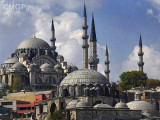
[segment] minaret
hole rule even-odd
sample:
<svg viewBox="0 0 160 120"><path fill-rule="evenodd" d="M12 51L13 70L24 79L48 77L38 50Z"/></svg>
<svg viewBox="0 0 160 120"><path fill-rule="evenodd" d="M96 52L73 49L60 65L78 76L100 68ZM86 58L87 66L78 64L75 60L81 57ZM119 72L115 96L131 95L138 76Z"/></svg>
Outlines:
<svg viewBox="0 0 160 120"><path fill-rule="evenodd" d="M83 43L82 47L83 49L83 68L88 68L88 50L89 44L88 46L88 41L87 28L88 30L87 20L86 7L84 3L84 8L83 21L83 26L82 24L83 32L83 37L82 35Z"/></svg>
<svg viewBox="0 0 160 120"><path fill-rule="evenodd" d="M96 70L97 72L97 64L99 63L99 59L96 57L98 56L97 53L97 41L95 28L94 17L92 12L92 23L91 27L90 42L90 58L89 59L90 69Z"/></svg>
<svg viewBox="0 0 160 120"><path fill-rule="evenodd" d="M144 52L143 54L142 48L142 44L141 33L140 35L139 46L139 50L138 54L139 58L138 67L139 65L139 71L142 71L143 73L143 64L144 66L143 58Z"/></svg>
<svg viewBox="0 0 160 120"><path fill-rule="evenodd" d="M104 73L105 71L105 75L108 81L109 81L109 72L110 74L109 65L110 64L109 57L108 48L106 44L106 53L105 58L106 56L105 63L105 69Z"/></svg>
<svg viewBox="0 0 160 120"><path fill-rule="evenodd" d="M53 20L52 18L51 32L51 40L50 38L51 44L51 48L55 53L56 48L55 43L56 39L55 36L55 32Z"/></svg>

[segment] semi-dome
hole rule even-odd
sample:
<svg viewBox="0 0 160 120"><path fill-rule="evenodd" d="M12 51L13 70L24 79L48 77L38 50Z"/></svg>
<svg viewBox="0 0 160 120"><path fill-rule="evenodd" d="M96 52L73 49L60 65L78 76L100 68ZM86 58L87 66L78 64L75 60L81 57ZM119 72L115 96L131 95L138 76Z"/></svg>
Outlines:
<svg viewBox="0 0 160 120"><path fill-rule="evenodd" d="M11 64L16 63L18 62L18 58L16 57L12 57L14 58L9 58L2 63L4 64L8 64L6 63L10 64L9 63Z"/></svg>
<svg viewBox="0 0 160 120"><path fill-rule="evenodd" d="M19 62L15 63L12 67L12 69L18 69L23 70L27 70L27 69L22 63Z"/></svg>
<svg viewBox="0 0 160 120"><path fill-rule="evenodd" d="M93 107L98 109L100 108L104 109L111 108L113 107L107 104L101 103L102 104L98 104Z"/></svg>
<svg viewBox="0 0 160 120"><path fill-rule="evenodd" d="M76 108L81 108L92 107L90 106L89 106L88 102L87 102L83 100L82 100L78 102L76 106Z"/></svg>
<svg viewBox="0 0 160 120"><path fill-rule="evenodd" d="M29 49L27 48L34 49L43 49L41 48L45 49L49 49L50 47L50 45L45 41L41 39L37 38L29 38L31 39L24 40L18 47L18 49Z"/></svg>
<svg viewBox="0 0 160 120"><path fill-rule="evenodd" d="M67 108L68 109L76 108L76 104L80 101L76 100L71 100L67 105L66 109Z"/></svg>
<svg viewBox="0 0 160 120"><path fill-rule="evenodd" d="M126 103L125 103L121 101L115 105L115 108L122 109L129 109Z"/></svg>
<svg viewBox="0 0 160 120"><path fill-rule="evenodd" d="M107 84L109 83L107 79L100 73L94 70L88 69L81 69L74 71L65 77L62 81L60 85L61 86L74 85L87 84L85 85L94 84Z"/></svg>
<svg viewBox="0 0 160 120"><path fill-rule="evenodd" d="M9 85L6 83L0 83L0 90L4 90L9 89Z"/></svg>
<svg viewBox="0 0 160 120"><path fill-rule="evenodd" d="M43 69L53 69L53 66L47 63L45 63L41 65L40 68Z"/></svg>

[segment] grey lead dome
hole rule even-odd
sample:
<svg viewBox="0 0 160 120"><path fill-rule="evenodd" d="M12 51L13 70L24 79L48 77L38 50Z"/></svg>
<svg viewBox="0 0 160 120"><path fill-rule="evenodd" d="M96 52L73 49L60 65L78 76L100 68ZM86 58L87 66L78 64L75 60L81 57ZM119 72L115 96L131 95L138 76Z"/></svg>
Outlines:
<svg viewBox="0 0 160 120"><path fill-rule="evenodd" d="M71 73L63 79L63 80L60 85L61 86L74 85L87 84L85 85L94 84L107 84L109 83L107 79L100 73L94 70L88 69L79 69L81 70L77 70Z"/></svg>
<svg viewBox="0 0 160 120"><path fill-rule="evenodd" d="M25 47L25 49L29 48L36 49L43 49L41 48L46 49L50 49L50 48L49 44L45 41L41 39L37 38L29 38L31 39L24 40L18 47L18 49L24 49Z"/></svg>

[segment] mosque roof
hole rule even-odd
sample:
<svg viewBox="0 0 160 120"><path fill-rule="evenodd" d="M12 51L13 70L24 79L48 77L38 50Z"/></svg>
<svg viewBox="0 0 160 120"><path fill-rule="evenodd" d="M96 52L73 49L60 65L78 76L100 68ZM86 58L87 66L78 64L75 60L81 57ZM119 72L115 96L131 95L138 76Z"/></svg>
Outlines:
<svg viewBox="0 0 160 120"><path fill-rule="evenodd" d="M18 58L16 57L12 57L14 58L9 58L3 62L4 64L7 63L17 63L18 62Z"/></svg>
<svg viewBox="0 0 160 120"><path fill-rule="evenodd" d="M18 47L18 49L28 49L26 48L35 49L39 49L37 48L41 49L44 48L45 49L49 49L50 47L50 45L45 41L39 38L37 38L33 37L35 38L30 38L26 40L25 40L21 43L20 44Z"/></svg>
<svg viewBox="0 0 160 120"><path fill-rule="evenodd" d="M15 69L27 70L27 69L22 63L18 62L16 63L10 68Z"/></svg>
<svg viewBox="0 0 160 120"><path fill-rule="evenodd" d="M93 84L107 84L109 83L105 76L104 76L100 73L94 70L88 69L80 69L75 71L74 71L65 77L62 81L60 85L61 86L73 85L86 84L86 85Z"/></svg>

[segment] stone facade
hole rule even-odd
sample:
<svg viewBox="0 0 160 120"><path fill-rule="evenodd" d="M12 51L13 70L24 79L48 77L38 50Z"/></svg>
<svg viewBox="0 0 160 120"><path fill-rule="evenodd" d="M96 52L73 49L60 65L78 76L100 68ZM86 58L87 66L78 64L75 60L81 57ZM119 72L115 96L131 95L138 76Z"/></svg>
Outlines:
<svg viewBox="0 0 160 120"><path fill-rule="evenodd" d="M114 109L115 108L111 109L96 109L85 108L81 109L71 109L69 113L69 120L140 120L141 118L141 110L136 110Z"/></svg>

